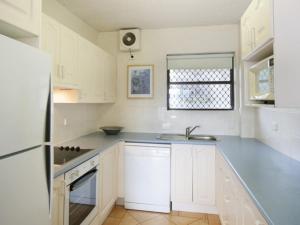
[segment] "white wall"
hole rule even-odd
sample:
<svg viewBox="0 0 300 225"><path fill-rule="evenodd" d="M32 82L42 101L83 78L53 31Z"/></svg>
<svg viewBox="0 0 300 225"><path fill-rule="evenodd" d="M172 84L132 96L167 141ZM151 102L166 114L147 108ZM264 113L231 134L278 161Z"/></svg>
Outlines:
<svg viewBox="0 0 300 225"><path fill-rule="evenodd" d="M289 156L290 157L300 161L300 109L289 109L261 108L256 110L256 121L255 126L256 134L256 138L269 145L280 152Z"/></svg>
<svg viewBox="0 0 300 225"><path fill-rule="evenodd" d="M64 25L68 27L74 31L80 34L80 35L94 43L96 43L98 34L98 31L90 26L86 23L73 14L67 9L62 5L55 0L42 0L42 12L55 19Z"/></svg>
<svg viewBox="0 0 300 225"><path fill-rule="evenodd" d="M236 109L233 111L167 111L166 106L167 81L166 68L166 55L177 53L198 53L221 52L235 52L237 60L239 57L239 29L238 25L226 25L222 26L198 27L146 30L142 30L142 50L135 53L135 60L130 60L129 53L119 52L118 32L108 32L100 33L98 39L99 46L116 55L118 64L118 74L117 78L118 82L118 91L117 104L110 106L102 106L101 113L100 125L118 124L124 126L126 131L153 132L184 132L185 127L193 125L201 125L201 129L197 131L201 133L235 135L239 135L239 101L238 86L239 82L237 72L235 81L236 87ZM137 100L127 99L127 64L154 64L154 99Z"/></svg>

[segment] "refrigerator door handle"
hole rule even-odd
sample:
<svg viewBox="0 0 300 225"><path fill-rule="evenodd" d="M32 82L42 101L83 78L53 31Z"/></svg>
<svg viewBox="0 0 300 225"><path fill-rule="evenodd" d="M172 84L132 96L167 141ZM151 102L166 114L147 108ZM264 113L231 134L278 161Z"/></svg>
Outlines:
<svg viewBox="0 0 300 225"><path fill-rule="evenodd" d="M52 129L51 130L52 126L52 102L51 85L51 79L50 81L50 86L48 98L47 103L46 115L45 130L45 142L51 143Z"/></svg>
<svg viewBox="0 0 300 225"><path fill-rule="evenodd" d="M45 156L46 174L48 191L49 207L49 216L51 216L52 211L52 207L53 201L52 203L53 191L53 170L54 160L53 146L51 145L45 145Z"/></svg>

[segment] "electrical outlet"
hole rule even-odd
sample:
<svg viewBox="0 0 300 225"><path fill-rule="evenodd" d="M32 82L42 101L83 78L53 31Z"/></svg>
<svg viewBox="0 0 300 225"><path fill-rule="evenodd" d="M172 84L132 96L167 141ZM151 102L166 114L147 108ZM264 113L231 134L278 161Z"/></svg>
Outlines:
<svg viewBox="0 0 300 225"><path fill-rule="evenodd" d="M274 132L278 132L279 130L279 126L277 122L272 122L272 129Z"/></svg>

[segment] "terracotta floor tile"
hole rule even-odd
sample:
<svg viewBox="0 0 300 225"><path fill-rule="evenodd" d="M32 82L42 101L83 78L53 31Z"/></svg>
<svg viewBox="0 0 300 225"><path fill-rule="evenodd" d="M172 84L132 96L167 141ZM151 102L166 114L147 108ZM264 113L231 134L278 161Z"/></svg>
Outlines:
<svg viewBox="0 0 300 225"><path fill-rule="evenodd" d="M154 218L153 218L141 223L141 225L175 225L174 223L169 220L164 216L160 215L161 216L158 216Z"/></svg>
<svg viewBox="0 0 300 225"><path fill-rule="evenodd" d="M218 215L208 214L208 217L209 225L221 225L220 219Z"/></svg>
<svg viewBox="0 0 300 225"><path fill-rule="evenodd" d="M207 215L208 214L201 213L185 212L179 212L179 216L194 218L197 218L203 220L208 220Z"/></svg>
<svg viewBox="0 0 300 225"><path fill-rule="evenodd" d="M207 220L198 220L194 222L189 225L210 225Z"/></svg>
<svg viewBox="0 0 300 225"><path fill-rule="evenodd" d="M126 213L126 214L122 219L120 224L118 225L137 225L138 223L138 221L128 213Z"/></svg>
<svg viewBox="0 0 300 225"><path fill-rule="evenodd" d="M178 216L169 215L165 216L165 217L177 225L187 225L199 219L197 218L186 217Z"/></svg>
<svg viewBox="0 0 300 225"><path fill-rule="evenodd" d="M140 223L159 216L161 215L158 213L148 212L142 211L130 210L128 213L136 220Z"/></svg>
<svg viewBox="0 0 300 225"><path fill-rule="evenodd" d="M149 212L134 210L127 210L120 206L116 206L112 211L107 219L103 225L221 225L220 220L218 215L207 214L203 213L199 213L183 212L173 211L168 214Z"/></svg>
<svg viewBox="0 0 300 225"><path fill-rule="evenodd" d="M105 225L119 225L121 221L121 219L117 218L108 217L104 223L102 224Z"/></svg>
<svg viewBox="0 0 300 225"><path fill-rule="evenodd" d="M112 211L109 216L109 217L118 218L123 218L127 211L123 207L117 206L112 210Z"/></svg>

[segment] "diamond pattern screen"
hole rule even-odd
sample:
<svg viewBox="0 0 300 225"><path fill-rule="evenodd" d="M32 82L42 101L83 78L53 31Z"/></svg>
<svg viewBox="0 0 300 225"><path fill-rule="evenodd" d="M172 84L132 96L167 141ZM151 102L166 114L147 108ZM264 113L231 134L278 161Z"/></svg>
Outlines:
<svg viewBox="0 0 300 225"><path fill-rule="evenodd" d="M215 69L168 69L168 109L204 110L233 110L233 78L232 74L233 70L228 68L221 69L217 68Z"/></svg>

